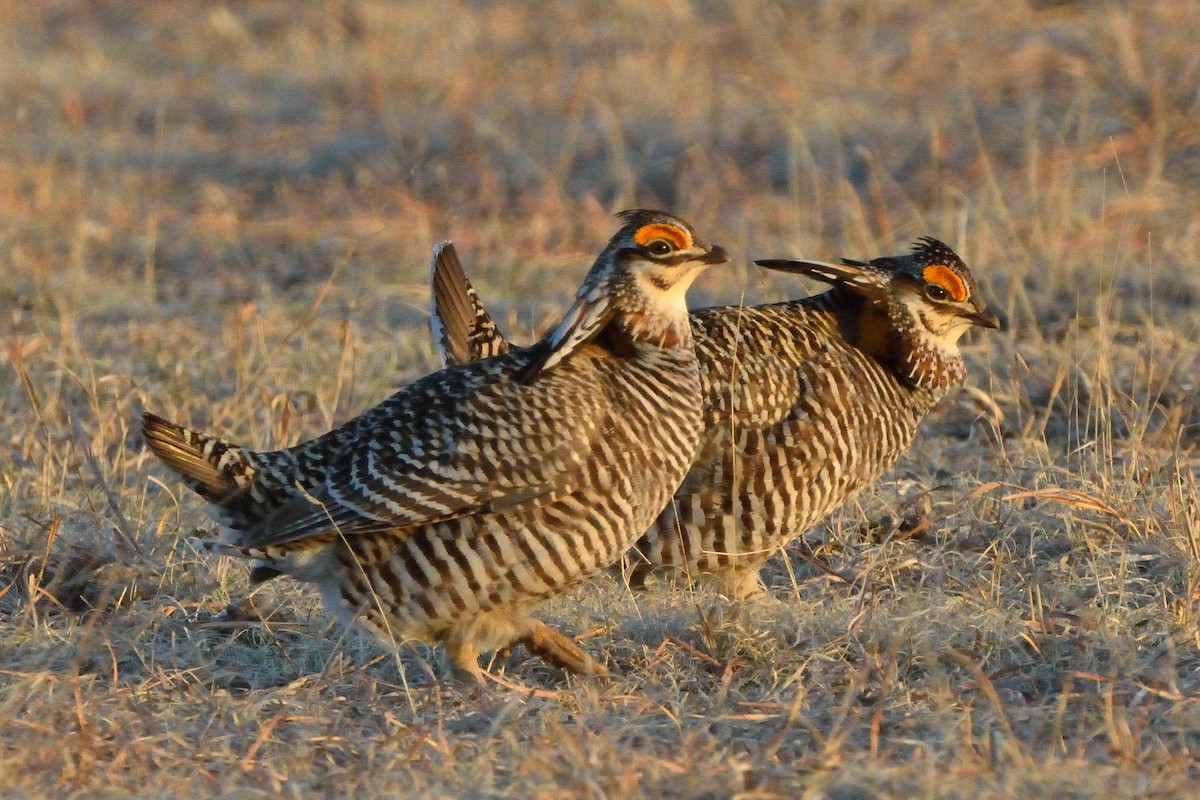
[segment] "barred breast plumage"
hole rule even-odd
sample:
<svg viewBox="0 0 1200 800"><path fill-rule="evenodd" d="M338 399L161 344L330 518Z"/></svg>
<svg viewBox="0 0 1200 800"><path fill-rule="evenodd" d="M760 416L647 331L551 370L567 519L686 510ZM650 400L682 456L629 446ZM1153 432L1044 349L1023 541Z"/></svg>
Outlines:
<svg viewBox="0 0 1200 800"><path fill-rule="evenodd" d="M362 622L387 643L411 636L444 644L459 675L479 681L478 653L520 641L548 660L583 673L602 671L575 643L527 615L536 602L577 585L619 559L667 503L691 463L703 427L698 369L683 294L702 267L727 260L721 248L700 242L685 223L659 211L624 212L625 225L601 254L563 321L533 348L459 366L427 376L332 432L294 448L270 453L249 451L146 414L143 426L148 446L215 507L231 533L217 551L256 560L255 578L285 574L317 585L330 612Z"/></svg>
<svg viewBox="0 0 1200 800"><path fill-rule="evenodd" d="M758 262L770 268L796 272L833 285L827 292L803 300L755 307L730 306L697 310L691 316L704 392L706 427L695 463L670 504L634 546L631 578L636 585L655 572L716 576L726 593L743 598L761 591L758 568L773 553L873 482L909 446L923 417L965 374L956 341L969 326L997 327L998 319L987 311L968 268L948 246L929 238L919 241L910 255L836 264L799 260ZM456 260L441 264L443 285L464 284L475 299L471 319L452 323L495 351L510 348L479 302ZM464 310L436 305L445 292L434 290L435 319ZM447 361L471 347L438 348Z"/></svg>

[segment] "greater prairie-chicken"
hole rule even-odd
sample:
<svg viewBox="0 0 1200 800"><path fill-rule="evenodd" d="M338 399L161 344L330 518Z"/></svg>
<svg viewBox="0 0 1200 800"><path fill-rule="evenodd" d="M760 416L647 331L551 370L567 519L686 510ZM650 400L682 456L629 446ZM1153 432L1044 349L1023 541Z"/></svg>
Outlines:
<svg viewBox="0 0 1200 800"><path fill-rule="evenodd" d="M768 557L869 485L908 448L925 414L965 377L957 340L971 326L998 328L1000 320L986 308L969 269L947 245L929 237L916 243L911 254L835 264L802 260L757 261L761 266L808 276L833 286L825 292L802 300L753 307L729 306L697 310L690 314L703 385L706 430L694 465L668 506L631 551L631 584L639 586L655 572L716 577L724 593L741 599L763 591L758 572ZM515 351L488 316L450 246L443 249L434 263L432 328L436 348L445 363Z"/></svg>
<svg viewBox="0 0 1200 800"><path fill-rule="evenodd" d="M252 581L283 574L316 585L330 614L363 623L387 644L410 636L443 644L459 677L480 682L479 653L520 642L550 662L584 674L603 670L571 640L528 615L535 603L581 583L620 559L666 505L691 463L703 428L699 373L684 295L702 268L728 260L722 249L699 240L685 222L659 211L623 211L624 224L598 258L562 321L532 348L449 368L414 382L387 400L319 438L282 451L255 452L146 414L142 424L148 447L211 504L227 529L227 542L210 546L219 553L255 560Z"/></svg>

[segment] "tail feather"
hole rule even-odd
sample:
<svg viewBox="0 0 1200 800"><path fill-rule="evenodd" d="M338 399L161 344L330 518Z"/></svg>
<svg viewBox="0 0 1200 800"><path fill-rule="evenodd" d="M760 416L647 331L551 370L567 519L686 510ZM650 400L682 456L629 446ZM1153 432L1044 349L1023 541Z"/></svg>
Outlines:
<svg viewBox="0 0 1200 800"><path fill-rule="evenodd" d="M271 558L271 554L261 549L247 547L226 542L205 540L197 542L204 551L229 557L252 560L263 560Z"/></svg>
<svg viewBox="0 0 1200 800"><path fill-rule="evenodd" d="M505 353L512 349L484 307L463 269L452 242L443 242L435 247L431 267L432 303L430 326L435 347L443 365L460 364Z"/></svg>
<svg viewBox="0 0 1200 800"><path fill-rule="evenodd" d="M182 476L189 487L207 501L221 507L230 506L252 486L256 472L244 449L209 435L183 427L146 411L142 419L143 434L147 445L165 464Z"/></svg>

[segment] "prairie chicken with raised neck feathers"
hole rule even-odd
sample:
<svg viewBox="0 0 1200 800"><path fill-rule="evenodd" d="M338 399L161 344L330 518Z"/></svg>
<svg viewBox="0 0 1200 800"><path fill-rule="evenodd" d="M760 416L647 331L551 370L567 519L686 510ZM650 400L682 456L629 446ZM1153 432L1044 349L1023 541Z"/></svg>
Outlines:
<svg viewBox="0 0 1200 800"><path fill-rule="evenodd" d="M724 594L742 599L763 591L758 569L777 550L831 513L876 479L909 446L923 417L965 376L957 341L969 327L998 328L1000 320L986 308L969 269L947 245L928 237L915 243L912 254L836 264L802 260L757 261L764 267L800 274L832 285L825 293L795 301L752 307L730 306L697 310L690 314L703 385L706 430L694 465L670 504L636 544L632 553L631 584L640 587L652 573L716 577ZM445 363L515 351L485 311L451 247L446 246L434 261L432 328L436 348Z"/></svg>
<svg viewBox="0 0 1200 800"><path fill-rule="evenodd" d="M684 292L703 268L728 260L723 250L700 241L685 222L662 212L637 210L621 213L624 224L598 258L562 321L533 347L429 374L346 424L312 441L274 453L247 450L146 414L142 427L148 447L210 503L228 529L227 542L209 546L219 553L255 560L252 581L283 574L316 585L330 614L364 624L388 645L409 637L443 644L459 677L481 683L478 653L520 642L549 662L584 674L604 670L571 640L528 615L535 603L576 586L618 560L658 515L686 474L703 430L699 375Z"/></svg>

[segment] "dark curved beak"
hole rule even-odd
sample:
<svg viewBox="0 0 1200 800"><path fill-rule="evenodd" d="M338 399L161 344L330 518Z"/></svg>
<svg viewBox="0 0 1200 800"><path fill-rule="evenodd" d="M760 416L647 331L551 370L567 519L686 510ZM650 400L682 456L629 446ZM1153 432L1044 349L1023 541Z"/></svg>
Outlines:
<svg viewBox="0 0 1200 800"><path fill-rule="evenodd" d="M968 320L973 324L985 328L1004 330L1008 329L1005 321L994 312L985 310L977 312L964 314L964 318Z"/></svg>
<svg viewBox="0 0 1200 800"><path fill-rule="evenodd" d="M707 253L700 257L698 260L707 264L719 264L727 262L729 258L726 250L718 245L712 245Z"/></svg>

